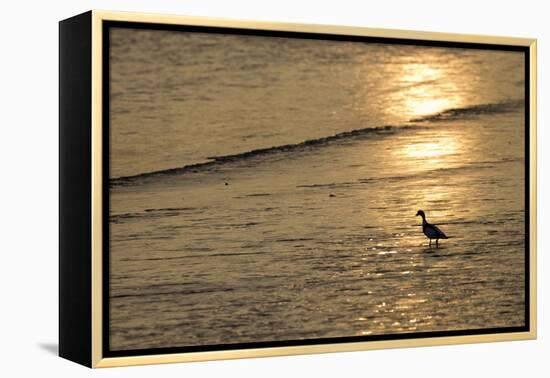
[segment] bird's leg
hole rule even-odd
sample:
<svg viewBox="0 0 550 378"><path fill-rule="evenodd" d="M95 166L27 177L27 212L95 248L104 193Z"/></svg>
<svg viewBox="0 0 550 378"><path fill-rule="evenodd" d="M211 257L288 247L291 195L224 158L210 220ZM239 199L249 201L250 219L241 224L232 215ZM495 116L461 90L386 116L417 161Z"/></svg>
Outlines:
<svg viewBox="0 0 550 378"><path fill-rule="evenodd" d="M431 239L429 239L429 246L431 249Z"/></svg>
<svg viewBox="0 0 550 378"><path fill-rule="evenodd" d="M436 247L438 247L438 240L440 239L436 239Z"/></svg>

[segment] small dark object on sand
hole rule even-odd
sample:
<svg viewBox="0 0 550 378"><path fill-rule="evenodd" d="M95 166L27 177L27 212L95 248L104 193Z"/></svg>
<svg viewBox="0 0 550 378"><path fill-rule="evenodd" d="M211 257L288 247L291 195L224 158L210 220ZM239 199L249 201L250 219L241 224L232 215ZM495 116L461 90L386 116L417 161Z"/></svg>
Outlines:
<svg viewBox="0 0 550 378"><path fill-rule="evenodd" d="M230 185L226 182L225 181L225 186L226 186Z"/></svg>
<svg viewBox="0 0 550 378"><path fill-rule="evenodd" d="M334 194L329 194L329 197L336 197L336 195Z"/></svg>

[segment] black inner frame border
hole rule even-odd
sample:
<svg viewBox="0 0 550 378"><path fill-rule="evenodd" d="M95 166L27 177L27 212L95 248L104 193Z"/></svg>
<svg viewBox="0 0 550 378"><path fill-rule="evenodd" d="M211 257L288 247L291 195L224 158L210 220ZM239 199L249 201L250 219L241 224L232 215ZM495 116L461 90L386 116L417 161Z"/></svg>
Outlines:
<svg viewBox="0 0 550 378"><path fill-rule="evenodd" d="M316 345L389 340L423 339L427 338L510 333L515 332L530 332L530 318L530 108L530 47L523 46L409 39L301 32L282 31L203 26L180 25L140 22L114 21L102 21L102 148L102 192L103 196L102 219L103 234L102 247L102 307L102 351L103 357L120 357L213 351ZM518 327L503 327L493 328L403 333L376 335L276 341L263 341L244 343L186 346L124 350L111 350L109 342L110 308L109 286L110 282L109 248L110 232L109 224L110 202L110 192L109 188L110 170L109 158L110 154L109 129L110 101L110 31L112 27L136 29L209 33L322 40L425 46L523 52L525 69L524 85L525 93L525 120L524 124L525 156L525 260L525 294L525 325Z"/></svg>

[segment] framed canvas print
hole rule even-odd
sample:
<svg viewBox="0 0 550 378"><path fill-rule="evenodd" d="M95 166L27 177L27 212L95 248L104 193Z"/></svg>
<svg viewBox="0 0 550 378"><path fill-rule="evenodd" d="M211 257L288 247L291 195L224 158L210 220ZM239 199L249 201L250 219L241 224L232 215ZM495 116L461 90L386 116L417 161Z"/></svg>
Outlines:
<svg viewBox="0 0 550 378"><path fill-rule="evenodd" d="M60 355L81 364L96 367L525 339L536 338L535 242L536 230L536 43L533 39L227 20L160 15L92 11L60 22Z"/></svg>

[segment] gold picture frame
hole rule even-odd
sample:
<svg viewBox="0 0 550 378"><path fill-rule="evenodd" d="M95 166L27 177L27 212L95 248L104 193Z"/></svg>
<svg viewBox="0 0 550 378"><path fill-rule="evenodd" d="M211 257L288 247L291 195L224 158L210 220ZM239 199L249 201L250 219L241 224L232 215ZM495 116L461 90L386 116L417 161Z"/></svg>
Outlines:
<svg viewBox="0 0 550 378"><path fill-rule="evenodd" d="M60 356L92 368L149 364L305 354L425 346L536 339L536 149L536 39L410 31L326 25L277 23L153 14L100 11L94 10L60 22L60 260ZM524 49L528 64L525 85L528 90L526 101L526 119L529 129L526 162L529 180L525 183L528 190L528 233L525 237L527 248L526 261L526 327L522 331L490 333L465 333L448 336L402 337L404 338L305 344L180 352L175 349L165 353L117 355L109 355L105 350L105 261L104 247L105 191L108 186L105 180L105 138L103 126L107 118L104 97L106 83L109 79L104 70L106 56L105 25L111 22L150 25L184 26L274 32L315 34L359 38L416 41L438 45L450 44L512 46Z"/></svg>

